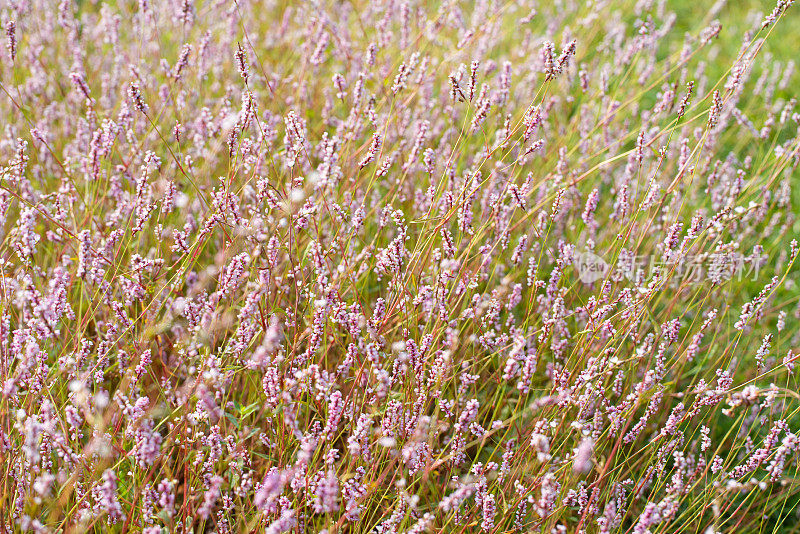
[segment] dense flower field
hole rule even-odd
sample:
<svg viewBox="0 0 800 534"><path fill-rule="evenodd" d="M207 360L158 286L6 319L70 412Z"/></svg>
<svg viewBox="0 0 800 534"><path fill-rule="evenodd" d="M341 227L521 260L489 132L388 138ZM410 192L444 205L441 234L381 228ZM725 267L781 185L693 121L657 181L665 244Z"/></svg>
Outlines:
<svg viewBox="0 0 800 534"><path fill-rule="evenodd" d="M357 0L292 2L283 0L3 0L0 93L0 527L4 532L523 533L796 533L800 519L800 395L795 371L800 357L800 289L798 279L800 108L796 100L800 13L789 0L762 2L661 0Z"/></svg>

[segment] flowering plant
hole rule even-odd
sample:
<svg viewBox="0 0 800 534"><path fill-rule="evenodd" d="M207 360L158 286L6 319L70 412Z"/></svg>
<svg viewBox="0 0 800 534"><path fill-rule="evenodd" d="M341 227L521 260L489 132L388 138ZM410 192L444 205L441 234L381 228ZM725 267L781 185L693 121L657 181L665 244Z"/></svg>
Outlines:
<svg viewBox="0 0 800 534"><path fill-rule="evenodd" d="M721 0L711 7L678 0L534 1L389 0L337 2L14 0L0 6L6 42L0 77L3 134L0 138L0 470L0 523L5 532L321 532L332 533L515 532L778 532L797 524L800 414L794 363L800 353L797 194L800 130L792 40L800 19L787 0L764 11ZM701 266L703 275L687 276L687 265Z"/></svg>

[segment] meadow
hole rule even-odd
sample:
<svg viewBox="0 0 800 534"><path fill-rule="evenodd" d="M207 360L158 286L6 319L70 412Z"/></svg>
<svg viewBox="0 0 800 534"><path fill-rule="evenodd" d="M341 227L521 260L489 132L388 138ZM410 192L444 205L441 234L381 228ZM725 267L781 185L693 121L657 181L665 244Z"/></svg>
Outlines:
<svg viewBox="0 0 800 534"><path fill-rule="evenodd" d="M687 0L264 0L1 0L0 10L0 320L0 531L5 532L416 534L428 533L735 534L800 532L800 390L800 296L798 256L800 189L800 9L790 0L692 2Z"/></svg>

